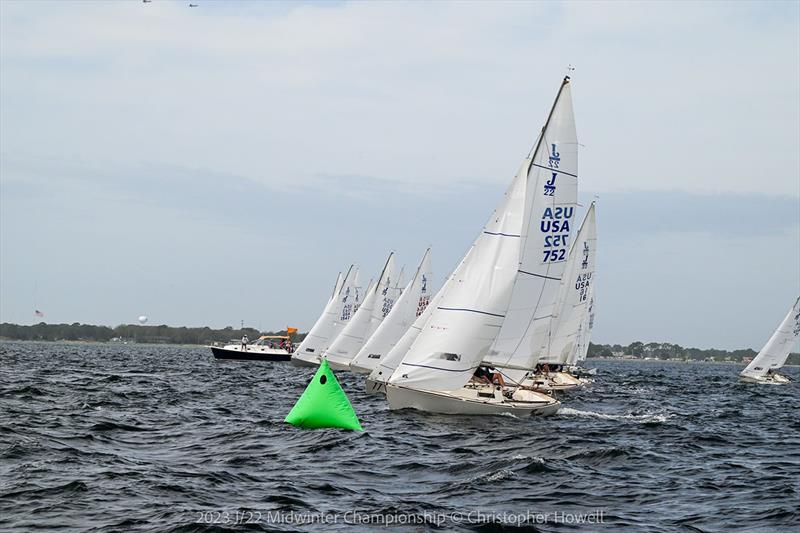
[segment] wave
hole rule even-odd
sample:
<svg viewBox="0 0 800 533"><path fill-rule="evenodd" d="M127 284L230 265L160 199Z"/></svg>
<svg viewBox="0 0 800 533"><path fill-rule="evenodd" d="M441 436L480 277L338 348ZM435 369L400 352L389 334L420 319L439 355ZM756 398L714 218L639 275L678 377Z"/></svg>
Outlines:
<svg viewBox="0 0 800 533"><path fill-rule="evenodd" d="M643 423L664 423L670 419L675 415L664 413L626 414L614 414L602 413L591 411L584 411L568 407L561 407L556 414L560 415L593 418L607 420L630 420Z"/></svg>

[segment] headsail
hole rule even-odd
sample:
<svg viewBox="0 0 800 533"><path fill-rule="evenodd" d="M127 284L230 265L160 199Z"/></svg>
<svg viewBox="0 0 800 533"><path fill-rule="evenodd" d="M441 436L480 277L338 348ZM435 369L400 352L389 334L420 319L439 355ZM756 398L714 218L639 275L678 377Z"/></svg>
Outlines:
<svg viewBox="0 0 800 533"><path fill-rule="evenodd" d="M776 370L784 365L800 333L800 298L798 298L778 328L758 354L741 373L742 376L756 378L765 376L771 370Z"/></svg>
<svg viewBox="0 0 800 533"><path fill-rule="evenodd" d="M595 259L597 239L595 209L595 204L593 201L572 244L560 286L556 303L544 349L538 362L566 364L576 352L582 327L587 320L591 285L594 284Z"/></svg>
<svg viewBox="0 0 800 533"><path fill-rule="evenodd" d="M330 363L341 365L348 365L367 339L371 336L391 309L399 291L395 283L395 265L394 252L391 252L376 284L370 287L362 303L349 322L344 327L341 332L325 351L324 355Z"/></svg>
<svg viewBox="0 0 800 533"><path fill-rule="evenodd" d="M322 313L307 335L295 351L292 358L309 363L318 363L321 354L338 332L344 307L348 299L352 299L352 292L358 270L355 265L351 265L343 278L340 273L332 296L327 303Z"/></svg>
<svg viewBox="0 0 800 533"><path fill-rule="evenodd" d="M433 308L427 321L389 382L397 385L420 389L448 391L461 388L470 378L490 347L502 322L509 299L518 264L520 234L525 197L526 173L530 161L526 159L502 201L440 293L438 304Z"/></svg>
<svg viewBox="0 0 800 533"><path fill-rule="evenodd" d="M388 305L389 310L384 319L351 361L351 368L360 371L372 371L395 345L416 319L426 308L430 299L432 274L431 269L430 249L428 247L414 276L397 300L393 305ZM385 298L383 310L385 314L388 302Z"/></svg>
<svg viewBox="0 0 800 533"><path fill-rule="evenodd" d="M530 369L534 367L547 337L554 305L567 257L577 198L577 164L578 146L571 98L570 79L565 77L550 114L534 149L527 175L528 193L526 198L519 267L519 271L501 329L484 361L494 366L513 369Z"/></svg>

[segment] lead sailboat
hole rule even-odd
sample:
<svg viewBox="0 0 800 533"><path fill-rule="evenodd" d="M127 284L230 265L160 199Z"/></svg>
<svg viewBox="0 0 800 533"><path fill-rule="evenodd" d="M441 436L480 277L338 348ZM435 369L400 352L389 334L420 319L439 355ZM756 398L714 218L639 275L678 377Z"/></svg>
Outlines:
<svg viewBox="0 0 800 533"><path fill-rule="evenodd" d="M568 75L563 81L544 126L532 151L523 163L500 204L454 273L410 348L388 382L386 390L390 409L410 408L450 414L553 414L561 404L550 396L519 387L505 387L476 380L475 372L485 362L495 367L527 372L532 371L541 350L567 256L569 236L577 200L577 144L570 92L570 80Z"/></svg>
<svg viewBox="0 0 800 533"><path fill-rule="evenodd" d="M785 363L800 334L800 298L798 298L779 326L762 349L744 370L740 374L740 381L753 383L784 384L792 382L789 378L777 373L777 372Z"/></svg>
<svg viewBox="0 0 800 533"><path fill-rule="evenodd" d="M293 354L291 359L292 363L301 366L315 366L319 364L319 357L335 338L353 313L353 308L359 300L358 269L355 265L351 265L344 277L340 273L332 295L326 304L322 313L309 332Z"/></svg>

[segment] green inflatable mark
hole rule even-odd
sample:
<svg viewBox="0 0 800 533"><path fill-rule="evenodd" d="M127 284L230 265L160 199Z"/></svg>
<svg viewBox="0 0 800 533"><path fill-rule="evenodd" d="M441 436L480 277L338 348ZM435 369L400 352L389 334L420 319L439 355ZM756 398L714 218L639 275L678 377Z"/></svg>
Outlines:
<svg viewBox="0 0 800 533"><path fill-rule="evenodd" d="M326 359L323 359L319 368L312 380L287 416L284 421L290 424L306 429L327 428L337 428L364 431L346 395L329 366Z"/></svg>

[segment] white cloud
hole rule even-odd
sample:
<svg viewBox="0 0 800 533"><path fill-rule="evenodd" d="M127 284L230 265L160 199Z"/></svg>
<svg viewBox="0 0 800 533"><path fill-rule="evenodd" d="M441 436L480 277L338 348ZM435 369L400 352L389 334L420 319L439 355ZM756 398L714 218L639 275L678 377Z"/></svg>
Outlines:
<svg viewBox="0 0 800 533"><path fill-rule="evenodd" d="M180 3L157 1L147 5L136 2L95 3L0 3L1 102L0 143L4 154L53 155L119 165L146 163L186 166L239 175L267 184L314 183L326 175L370 176L417 185L482 181L505 186L534 139L567 64L576 64L574 91L580 139L586 146L580 161L584 188L601 191L625 189L754 192L799 195L800 63L797 4L647 3L366 3L295 5L206 3L193 10Z"/></svg>

